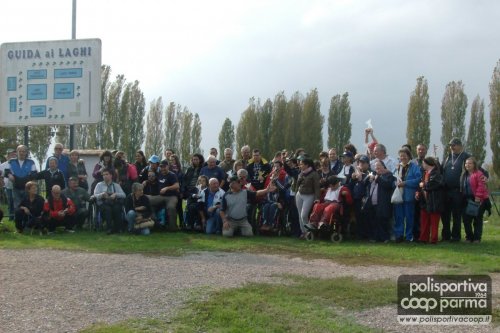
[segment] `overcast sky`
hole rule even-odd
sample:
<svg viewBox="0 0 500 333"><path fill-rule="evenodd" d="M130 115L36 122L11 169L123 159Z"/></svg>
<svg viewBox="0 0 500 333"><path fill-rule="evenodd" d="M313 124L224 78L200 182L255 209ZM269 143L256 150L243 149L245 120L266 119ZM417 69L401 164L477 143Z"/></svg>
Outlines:
<svg viewBox="0 0 500 333"><path fill-rule="evenodd" d="M296 90L304 94L314 88L318 89L322 112L326 120L331 97L348 91L351 104L353 129L352 142L359 148L363 147L363 130L368 119L372 119L375 136L387 146L390 154L395 155L406 136L406 117L409 98L419 76L425 76L429 85L431 120L431 144L440 144L441 121L440 116L441 99L447 82L463 80L469 101L467 120L473 99L479 94L485 100L487 129L489 129L489 83L495 66L500 57L499 30L500 1L418 0L413 1L353 0L308 0L228 1L78 0L77 5L77 38L100 38L102 42L102 63L111 66L114 75L123 74L129 81L138 80L146 98L146 109L152 99L162 96L165 105L173 101L200 115L203 129L202 147L207 153L210 146L218 146L217 137L226 116L236 125L251 96L271 100L282 89L289 98ZM0 43L13 42L71 39L71 0L19 0L2 2L0 16Z"/></svg>

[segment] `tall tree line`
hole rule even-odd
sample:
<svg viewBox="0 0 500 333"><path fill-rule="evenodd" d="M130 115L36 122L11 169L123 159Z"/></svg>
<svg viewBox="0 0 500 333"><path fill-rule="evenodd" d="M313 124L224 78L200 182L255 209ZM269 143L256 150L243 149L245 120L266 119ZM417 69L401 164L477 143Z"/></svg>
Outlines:
<svg viewBox="0 0 500 333"><path fill-rule="evenodd" d="M222 152L223 148L236 146L238 151L245 145L249 145L252 149L257 148L261 151L261 155L269 159L273 157L275 152L285 149L291 150L301 147L305 149L311 157L316 157L323 149L323 131L324 117L321 113L317 89L312 89L305 97L299 92L295 92L288 101L283 91L279 92L272 101L269 97L262 105L260 99L253 97L249 99L249 104L242 114L237 126L235 136L230 120L226 119L219 134L219 145ZM236 142L230 140L233 134Z"/></svg>

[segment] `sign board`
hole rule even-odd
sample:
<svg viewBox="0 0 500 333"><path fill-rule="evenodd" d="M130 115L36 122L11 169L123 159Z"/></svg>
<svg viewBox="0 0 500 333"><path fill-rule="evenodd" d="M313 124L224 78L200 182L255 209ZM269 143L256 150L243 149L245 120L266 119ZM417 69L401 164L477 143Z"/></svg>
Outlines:
<svg viewBox="0 0 500 333"><path fill-rule="evenodd" d="M0 50L0 126L57 125L96 123L100 120L101 104L101 39L82 39L80 40L44 41L36 42L10 43L2 44Z"/></svg>

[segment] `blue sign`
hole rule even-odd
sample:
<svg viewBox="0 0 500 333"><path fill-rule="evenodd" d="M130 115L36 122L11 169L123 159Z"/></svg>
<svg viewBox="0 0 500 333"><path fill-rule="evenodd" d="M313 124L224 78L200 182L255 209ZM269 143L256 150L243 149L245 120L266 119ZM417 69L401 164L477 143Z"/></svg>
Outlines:
<svg viewBox="0 0 500 333"><path fill-rule="evenodd" d="M81 78L82 76L82 68L71 68L69 69L55 69L54 72L54 78Z"/></svg>
<svg viewBox="0 0 500 333"><path fill-rule="evenodd" d="M17 77L8 77L7 80L7 90L10 91L16 91L17 89Z"/></svg>
<svg viewBox="0 0 500 333"><path fill-rule="evenodd" d="M47 85L45 84L28 84L27 87L27 99L30 100L46 100L47 98Z"/></svg>
<svg viewBox="0 0 500 333"><path fill-rule="evenodd" d="M58 83L54 84L54 99L73 99L74 97L74 83Z"/></svg>
<svg viewBox="0 0 500 333"><path fill-rule="evenodd" d="M16 112L17 104L17 98L10 98L9 101L9 111L12 112Z"/></svg>
<svg viewBox="0 0 500 333"><path fill-rule="evenodd" d="M46 117L46 106L44 105L39 105L35 106L31 106L31 117Z"/></svg>
<svg viewBox="0 0 500 333"><path fill-rule="evenodd" d="M47 79L47 70L45 69L41 70L28 70L27 73L27 78L28 80L33 79Z"/></svg>

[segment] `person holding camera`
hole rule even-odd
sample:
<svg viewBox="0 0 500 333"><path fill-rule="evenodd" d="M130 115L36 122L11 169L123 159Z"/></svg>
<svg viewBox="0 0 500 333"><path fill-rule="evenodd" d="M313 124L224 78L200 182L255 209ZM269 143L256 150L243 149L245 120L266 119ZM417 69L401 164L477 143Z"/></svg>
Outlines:
<svg viewBox="0 0 500 333"><path fill-rule="evenodd" d="M96 185L94 195L97 200L97 204L101 214L102 218L106 221L108 230L107 234L119 233L123 228L123 221L122 216L124 204L124 200L126 196L119 184L113 181L113 171L105 167L101 172L103 180Z"/></svg>

